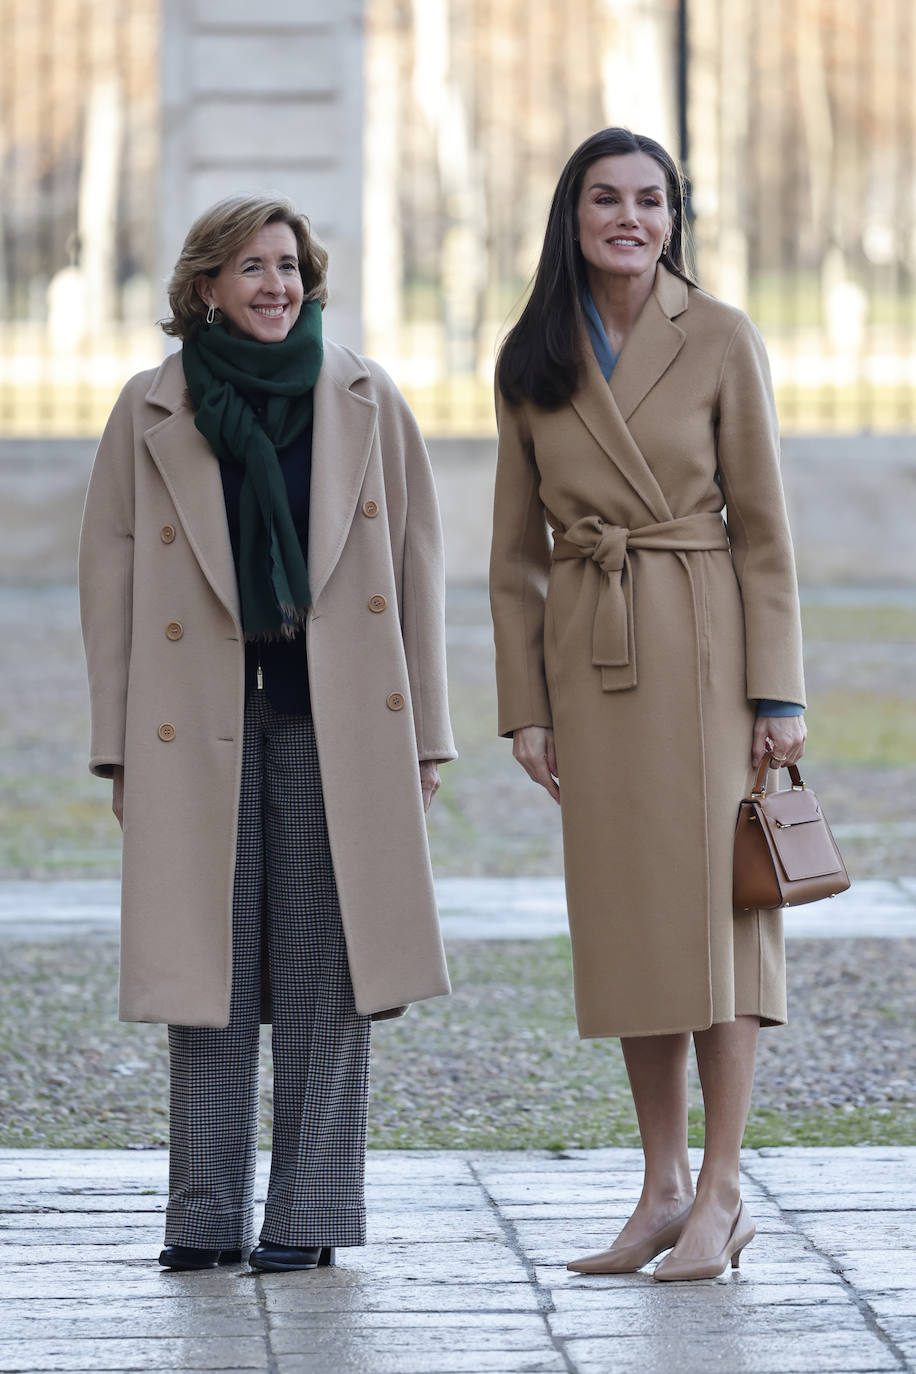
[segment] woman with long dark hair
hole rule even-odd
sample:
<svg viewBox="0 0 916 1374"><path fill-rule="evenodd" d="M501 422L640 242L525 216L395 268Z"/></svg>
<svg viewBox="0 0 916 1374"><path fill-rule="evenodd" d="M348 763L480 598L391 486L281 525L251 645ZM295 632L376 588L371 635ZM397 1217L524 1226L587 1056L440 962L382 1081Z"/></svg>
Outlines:
<svg viewBox="0 0 916 1374"><path fill-rule="evenodd" d="M801 636L793 556L779 473L777 424L767 361L758 333L746 315L700 291L686 270L683 180L671 156L654 139L608 128L580 145L559 177L530 299L499 353L497 380L499 443L491 575L501 734L512 737L515 757L561 806L577 1015L582 1037L621 1036L645 1157L644 1187L632 1215L609 1249L568 1266L586 1273L629 1273L673 1246L654 1274L660 1280L708 1277L735 1263L755 1231L740 1195L739 1152L749 1106L759 1025L780 1025L786 1016L783 937L780 912L734 912L731 896L732 846L738 803L766 751L778 762L797 762L804 748ZM704 1161L694 1190L687 1154L687 1055L693 1035L707 1118Z"/></svg>

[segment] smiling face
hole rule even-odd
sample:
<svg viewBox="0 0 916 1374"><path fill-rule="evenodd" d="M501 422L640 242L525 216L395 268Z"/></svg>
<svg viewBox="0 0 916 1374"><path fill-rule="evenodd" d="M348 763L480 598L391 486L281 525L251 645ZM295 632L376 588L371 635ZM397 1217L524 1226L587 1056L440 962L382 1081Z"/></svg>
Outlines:
<svg viewBox="0 0 916 1374"><path fill-rule="evenodd" d="M591 164L585 172L577 207L579 245L591 276L592 270L617 276L638 277L654 271L673 221L666 191L664 169L649 155L642 152L602 158Z"/></svg>
<svg viewBox="0 0 916 1374"><path fill-rule="evenodd" d="M208 306L212 303L222 314L227 329L236 335L266 343L283 341L300 314L304 293L299 264L296 238L290 226L282 222L273 222L264 226L246 242L238 252L224 264L216 278L204 276L198 280L198 292Z"/></svg>

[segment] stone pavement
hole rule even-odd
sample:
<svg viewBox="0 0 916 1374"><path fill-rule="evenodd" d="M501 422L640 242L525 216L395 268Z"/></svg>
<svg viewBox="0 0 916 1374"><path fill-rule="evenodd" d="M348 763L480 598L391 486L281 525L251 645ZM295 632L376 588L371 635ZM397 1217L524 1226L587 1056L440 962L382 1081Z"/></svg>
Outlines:
<svg viewBox="0 0 916 1374"><path fill-rule="evenodd" d="M598 1278L569 1274L565 1259L606 1245L638 1194L639 1152L621 1149L568 1152L372 1152L369 1162L370 1245L338 1252L338 1268L287 1275L257 1275L245 1266L187 1275L161 1271L155 1261L162 1235L167 1169L164 1151L0 1151L0 1214L4 1263L0 1272L0 1370L5 1374L212 1371L252 1374L703 1374L875 1374L916 1369L916 1149L873 1148L825 1150L771 1149L744 1153L744 1196L759 1228L739 1271L700 1283L655 1285L648 1269L636 1275ZM260 1161L258 1197L263 1197L267 1160Z"/></svg>
<svg viewBox="0 0 916 1374"><path fill-rule="evenodd" d="M568 932L563 881L560 877L472 878L437 878L436 887L443 932L447 939L521 939L544 938ZM114 934L118 924L119 883L115 880L0 880L0 939L54 939L81 934ZM916 937L916 878L904 877L895 880L858 880L845 894L787 912L784 926L788 938L834 938L864 936L883 938Z"/></svg>

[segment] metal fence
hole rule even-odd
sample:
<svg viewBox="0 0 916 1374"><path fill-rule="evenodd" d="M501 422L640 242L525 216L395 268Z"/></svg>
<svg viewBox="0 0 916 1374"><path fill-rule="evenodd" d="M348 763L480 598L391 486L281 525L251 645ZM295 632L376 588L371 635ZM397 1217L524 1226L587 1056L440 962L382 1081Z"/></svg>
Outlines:
<svg viewBox="0 0 916 1374"><path fill-rule="evenodd" d="M785 428L817 431L914 430L916 423L916 9L910 0L773 0L765 6L729 0L689 0L688 161L693 182L697 259L702 279L712 291L747 308L767 336Z"/></svg>
<svg viewBox="0 0 916 1374"><path fill-rule="evenodd" d="M910 0L630 0L378 0L366 0L365 343L397 377L430 435L492 432L491 376L496 343L523 294L538 251L551 189L571 148L598 126L623 123L685 148L692 189L697 272L702 286L750 311L769 345L784 428L794 432L916 431L916 8ZM160 0L0 0L6 71L0 96L3 179L0 232L0 426L5 435L96 434L124 377L158 358L156 255ZM679 51L686 58L683 118L677 100Z"/></svg>
<svg viewBox="0 0 916 1374"><path fill-rule="evenodd" d="M489 428L491 365L496 344L534 266L552 187L574 144L602 125L625 124L685 152L691 184L696 269L701 286L750 311L769 346L783 427L792 432L916 431L916 6L909 0L770 0L567 0L563 6L519 0L428 0L440 23L400 0L372 0L377 49L400 61L398 95L370 83L370 114L387 123L399 173L396 191L372 195L373 213L388 216L388 241L398 242L401 291L377 314L368 303L370 341L404 382L428 429Z"/></svg>

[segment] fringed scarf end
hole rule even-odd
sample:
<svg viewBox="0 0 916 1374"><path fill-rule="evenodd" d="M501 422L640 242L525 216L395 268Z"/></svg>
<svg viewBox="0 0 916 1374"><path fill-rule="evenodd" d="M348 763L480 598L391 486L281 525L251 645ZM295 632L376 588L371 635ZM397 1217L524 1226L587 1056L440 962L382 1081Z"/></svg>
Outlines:
<svg viewBox="0 0 916 1374"><path fill-rule="evenodd" d="M309 607L301 608L287 604L281 604L279 608L283 621L281 625L271 630L245 631L244 637L245 642L258 643L280 643L293 641L306 625Z"/></svg>

